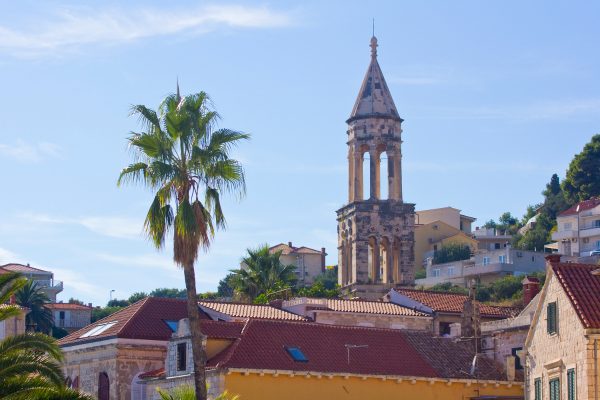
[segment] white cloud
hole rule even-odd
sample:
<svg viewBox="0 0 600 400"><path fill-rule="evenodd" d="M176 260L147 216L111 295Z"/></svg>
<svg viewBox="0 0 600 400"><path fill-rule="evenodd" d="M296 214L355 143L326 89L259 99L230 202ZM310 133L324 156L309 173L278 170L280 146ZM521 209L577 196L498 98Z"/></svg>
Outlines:
<svg viewBox="0 0 600 400"><path fill-rule="evenodd" d="M23 163L37 163L49 158L60 158L61 154L61 147L55 144L46 142L39 142L34 144L28 143L22 140L17 140L14 144L0 143L0 155L4 156Z"/></svg>
<svg viewBox="0 0 600 400"><path fill-rule="evenodd" d="M23 262L20 257L15 253L7 249L3 248L0 247L0 265L2 265L13 262Z"/></svg>
<svg viewBox="0 0 600 400"><path fill-rule="evenodd" d="M143 234L143 221L136 219L125 217L103 216L94 216L75 218L69 218L57 217L45 214L27 213L22 215L22 217L34 223L65 225L79 225L95 233L105 236L124 239L140 238Z"/></svg>
<svg viewBox="0 0 600 400"><path fill-rule="evenodd" d="M184 33L195 34L205 33L223 27L246 28L274 28L292 25L291 16L287 13L272 10L266 7L253 7L242 5L213 5L184 9L179 9L172 11L165 9L119 9L115 8L100 10L88 8L80 8L76 10L64 10L52 16L47 16L48 23L34 22L29 30L19 30L0 25L0 50L14 55L32 55L45 54L64 49L71 49L79 46L98 43L107 44L123 43L146 38Z"/></svg>

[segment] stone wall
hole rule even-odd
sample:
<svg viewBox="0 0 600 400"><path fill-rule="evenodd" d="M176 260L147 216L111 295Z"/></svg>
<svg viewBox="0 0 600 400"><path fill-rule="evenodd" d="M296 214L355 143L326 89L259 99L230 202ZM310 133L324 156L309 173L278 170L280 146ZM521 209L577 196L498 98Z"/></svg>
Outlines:
<svg viewBox="0 0 600 400"><path fill-rule="evenodd" d="M561 398L567 399L566 371L572 368L576 368L576 384L577 396L579 400L591 398L593 394L589 393L590 377L593 372L588 364L590 355L589 343L582 325L568 298L553 273L549 270L545 290L545 295L541 299L541 311L537 320L531 328L531 341L527 347L527 361L528 373L526 378L528 383L527 388L530 398L534 399L534 381L537 377L542 379L543 397L547 399L549 380L555 378L560 378ZM551 335L547 331L547 305L551 302L557 302L558 316L558 326L557 333Z"/></svg>
<svg viewBox="0 0 600 400"><path fill-rule="evenodd" d="M315 322L323 324L336 325L374 327L378 328L397 329L415 330L430 331L432 328L432 317L413 317L393 315L367 314L363 314L343 312L315 311Z"/></svg>
<svg viewBox="0 0 600 400"><path fill-rule="evenodd" d="M508 356L512 356L512 350L518 348L524 349L524 346L528 331L528 327L522 327L524 328L493 332L487 334L483 334L482 341L482 352L489 358L493 359L504 366L506 366L506 361ZM525 360L520 358L521 366L525 366Z"/></svg>
<svg viewBox="0 0 600 400"><path fill-rule="evenodd" d="M148 342L137 344L118 344L109 340L102 342L63 348L65 359L63 364L66 377L74 381L79 376L79 388L90 395L97 396L99 374L105 372L108 376L110 384L110 400L131 400L131 383L138 373L163 368L166 354L166 345L162 341L150 346Z"/></svg>

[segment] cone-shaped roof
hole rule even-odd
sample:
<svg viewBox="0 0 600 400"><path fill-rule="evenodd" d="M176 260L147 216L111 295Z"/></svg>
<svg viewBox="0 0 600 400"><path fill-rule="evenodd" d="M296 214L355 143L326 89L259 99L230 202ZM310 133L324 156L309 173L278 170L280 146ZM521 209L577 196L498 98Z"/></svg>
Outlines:
<svg viewBox="0 0 600 400"><path fill-rule="evenodd" d="M372 117L379 117L395 119L402 121L398 113L392 97L377 60L377 39L373 36L371 39L371 62L363 81L361 88L350 117L347 121L348 123L355 120Z"/></svg>

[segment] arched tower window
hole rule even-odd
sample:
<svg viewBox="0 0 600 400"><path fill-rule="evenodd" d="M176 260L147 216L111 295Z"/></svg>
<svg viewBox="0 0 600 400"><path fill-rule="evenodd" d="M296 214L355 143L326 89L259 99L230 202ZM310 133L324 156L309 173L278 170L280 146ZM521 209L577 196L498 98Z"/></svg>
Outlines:
<svg viewBox="0 0 600 400"><path fill-rule="evenodd" d="M370 153L367 151L362 153L362 174L361 178L362 182L362 197L360 200L368 199L372 196L370 195L371 185L371 160Z"/></svg>

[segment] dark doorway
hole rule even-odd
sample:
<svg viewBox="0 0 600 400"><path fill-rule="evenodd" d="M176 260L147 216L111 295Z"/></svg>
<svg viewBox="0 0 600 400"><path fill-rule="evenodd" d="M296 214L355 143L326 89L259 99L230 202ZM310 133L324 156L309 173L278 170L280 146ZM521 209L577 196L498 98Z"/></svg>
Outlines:
<svg viewBox="0 0 600 400"><path fill-rule="evenodd" d="M103 372L99 374L98 389L98 400L109 400L110 388L110 384L108 375L104 372Z"/></svg>

